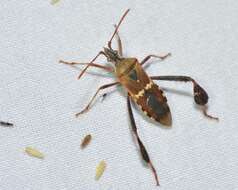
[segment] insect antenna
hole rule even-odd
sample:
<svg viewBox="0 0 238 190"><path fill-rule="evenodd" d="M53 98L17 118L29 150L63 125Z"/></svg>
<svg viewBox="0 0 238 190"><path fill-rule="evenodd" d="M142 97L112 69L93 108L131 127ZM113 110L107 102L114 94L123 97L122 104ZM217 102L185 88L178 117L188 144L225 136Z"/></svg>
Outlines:
<svg viewBox="0 0 238 190"><path fill-rule="evenodd" d="M111 42L113 38L116 34L118 30L118 29L125 17L129 11L131 9L127 9L121 18L116 28L115 29L115 30L110 39L108 42L108 45L109 49L113 49L111 47ZM100 51L94 58L94 59L90 61L90 62L82 71L78 77L79 80L85 72L89 67L90 66L92 65L95 60L100 56L98 55L103 55L107 57L103 51Z"/></svg>
<svg viewBox="0 0 238 190"><path fill-rule="evenodd" d="M114 32L111 37L109 41L108 42L108 46L111 50L112 49L111 46L111 42L114 37L116 34L121 24L125 17L128 13L130 10L131 9L127 9L121 18L119 22L116 26Z"/></svg>

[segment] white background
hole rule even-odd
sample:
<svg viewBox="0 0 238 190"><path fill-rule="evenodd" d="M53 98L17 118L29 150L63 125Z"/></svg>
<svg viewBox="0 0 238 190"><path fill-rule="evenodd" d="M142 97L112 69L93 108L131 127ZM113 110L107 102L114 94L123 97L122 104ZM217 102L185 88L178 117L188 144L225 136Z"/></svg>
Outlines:
<svg viewBox="0 0 238 190"><path fill-rule="evenodd" d="M48 1L0 0L0 119L15 123L15 128L0 128L0 190L56 190L101 189L105 190L144 189L178 190L191 189L198 190L202 189L231 190L238 189L238 128L237 124L238 68L238 2L234 0L216 0L150 1L62 0L54 6ZM151 53L155 54L171 52L173 56L163 62L153 61L146 70L151 75L189 75L196 79L209 93L209 112L221 118L219 123L206 119L194 104L192 96L192 85L188 83L158 82L160 86L167 89L166 93L173 117L173 128L166 129L149 121L140 112L134 111L140 135L146 146L160 178L161 187L156 187L151 171L144 166L131 134L126 105L126 99L120 89L109 89L104 92L113 91L103 102L99 97L90 112L77 119L73 115L83 108L100 85L115 81L108 74L96 69L88 71L99 74L87 74L80 81L76 80L80 70L64 65L58 64L59 59L74 61L89 61L105 46L113 30L113 26L127 8L132 8L120 29L124 50L126 56L136 56L139 60ZM24 153L25 146L33 146L45 154L44 161L30 157ZM94 180L96 166L101 159L107 161L107 168L99 182ZM80 150L81 139L88 133L92 133L93 141L84 151ZM99 59L98 62L105 63L105 59Z"/></svg>

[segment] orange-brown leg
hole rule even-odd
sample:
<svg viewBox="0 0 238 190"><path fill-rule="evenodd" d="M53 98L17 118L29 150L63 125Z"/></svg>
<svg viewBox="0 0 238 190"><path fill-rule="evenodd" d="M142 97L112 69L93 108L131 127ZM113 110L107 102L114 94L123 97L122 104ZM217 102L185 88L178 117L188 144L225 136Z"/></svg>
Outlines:
<svg viewBox="0 0 238 190"><path fill-rule="evenodd" d="M149 59L154 58L158 58L162 60L166 59L167 57L171 56L171 53L167 53L166 55L162 56L152 54L147 56L141 61L141 65L145 64Z"/></svg>
<svg viewBox="0 0 238 190"><path fill-rule="evenodd" d="M76 114L76 117L79 116L79 115L84 113L88 111L89 110L92 103L96 97L97 95L100 91L101 90L105 89L112 86L120 84L119 82L113 82L115 83L110 83L102 86L98 88L98 89L94 95L91 99L87 106L80 112Z"/></svg>
<svg viewBox="0 0 238 190"><path fill-rule="evenodd" d="M140 150L141 155L143 159L148 165L151 169L155 178L156 182L156 186L157 184L159 187L159 182L158 178L157 173L149 157L149 155L145 147L140 139L138 134L136 125L132 110L130 100L129 94L127 97L127 103L129 116L133 132L137 140Z"/></svg>
<svg viewBox="0 0 238 190"><path fill-rule="evenodd" d="M195 99L196 104L200 105L202 109L204 116L205 116L211 119L219 120L219 118L217 117L212 116L207 113L207 107L206 105L208 101L208 97L209 98L206 91L192 78L187 76L151 76L150 78L153 80L161 80L174 81L191 82L193 83L194 101Z"/></svg>
<svg viewBox="0 0 238 190"><path fill-rule="evenodd" d="M113 72L113 68L108 66L104 66L99 64L91 63L87 63L73 62L68 62L61 60L58 62L61 63L69 65L74 65L78 64L82 65L86 65L90 64L91 67L95 67L100 68L108 72Z"/></svg>
<svg viewBox="0 0 238 190"><path fill-rule="evenodd" d="M82 71L78 77L79 80L82 76L90 66L92 66L94 61L101 55L104 55L106 57L105 53L102 51L100 51L90 62Z"/></svg>

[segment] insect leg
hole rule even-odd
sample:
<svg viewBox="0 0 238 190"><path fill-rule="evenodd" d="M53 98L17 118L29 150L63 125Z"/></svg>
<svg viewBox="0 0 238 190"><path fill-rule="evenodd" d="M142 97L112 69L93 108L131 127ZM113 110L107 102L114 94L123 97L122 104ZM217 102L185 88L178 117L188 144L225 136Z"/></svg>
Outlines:
<svg viewBox="0 0 238 190"><path fill-rule="evenodd" d="M105 70L109 72L113 72L113 68L108 66L98 65L100 64L91 63L92 64L89 66L100 68ZM86 65L90 64L90 63L86 63L74 62L68 62L61 60L58 62L61 63L69 65L76 65L77 64Z"/></svg>
<svg viewBox="0 0 238 190"><path fill-rule="evenodd" d="M96 97L100 90L102 90L112 86L117 85L120 83L118 82L113 82L115 83L110 83L102 86L98 88L98 89L94 95L91 99L87 106L80 112L76 114L76 117L79 116L79 115L84 113L89 110L90 107L93 101Z"/></svg>
<svg viewBox="0 0 238 190"><path fill-rule="evenodd" d="M156 182L156 185L159 185L159 181L158 178L157 173L149 157L149 155L145 147L140 139L138 134L136 125L132 110L130 100L130 98L128 94L127 101L128 111L131 124L133 132L137 140L140 150L141 155L143 159L148 165L151 169L155 178Z"/></svg>
<svg viewBox="0 0 238 190"><path fill-rule="evenodd" d="M100 51L90 62L82 71L78 77L79 80L88 68L90 65L91 67L93 63L100 55L104 55L106 57L105 53L102 51Z"/></svg>
<svg viewBox="0 0 238 190"><path fill-rule="evenodd" d="M209 98L206 92L193 78L186 76L151 76L153 77L149 77L153 80L161 80L174 81L191 82L193 83L194 101L195 99L196 104L201 105L202 107L203 114L207 117L211 119L220 120L216 117L212 116L207 113L207 109L206 105L208 101L208 97Z"/></svg>
<svg viewBox="0 0 238 190"><path fill-rule="evenodd" d="M147 62L150 58L158 58L162 60L166 59L167 57L171 56L171 53L167 53L167 54L163 56L155 55L152 54L147 56L141 61L141 65L142 65Z"/></svg>
<svg viewBox="0 0 238 190"><path fill-rule="evenodd" d="M120 38L118 30L117 30L116 34L118 47L118 52L121 57L123 54L122 45L121 38ZM114 25L115 29L117 26L118 25Z"/></svg>

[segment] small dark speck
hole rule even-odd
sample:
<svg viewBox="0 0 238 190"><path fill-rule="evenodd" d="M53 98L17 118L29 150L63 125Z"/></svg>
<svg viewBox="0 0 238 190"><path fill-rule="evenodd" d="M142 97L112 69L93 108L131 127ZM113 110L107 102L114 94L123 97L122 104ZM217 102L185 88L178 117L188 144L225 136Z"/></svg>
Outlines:
<svg viewBox="0 0 238 190"><path fill-rule="evenodd" d="M2 121L0 121L0 125L4 127L13 127L13 124L8 122Z"/></svg>

